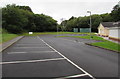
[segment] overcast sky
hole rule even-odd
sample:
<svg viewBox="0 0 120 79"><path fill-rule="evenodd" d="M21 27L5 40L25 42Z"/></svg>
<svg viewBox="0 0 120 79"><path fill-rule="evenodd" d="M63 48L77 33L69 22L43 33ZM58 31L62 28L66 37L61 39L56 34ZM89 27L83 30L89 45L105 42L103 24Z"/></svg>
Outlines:
<svg viewBox="0 0 120 79"><path fill-rule="evenodd" d="M92 14L99 14L106 13L110 13L112 9L119 1L120 0L0 0L0 7L3 7L8 4L12 4L23 5L30 6L33 12L37 14L41 14L42 13L48 15L52 17L58 21L58 23L60 23L60 19L63 18L67 20L68 19L72 16L78 17L81 16L88 16L89 14L87 12L88 10L92 12Z"/></svg>

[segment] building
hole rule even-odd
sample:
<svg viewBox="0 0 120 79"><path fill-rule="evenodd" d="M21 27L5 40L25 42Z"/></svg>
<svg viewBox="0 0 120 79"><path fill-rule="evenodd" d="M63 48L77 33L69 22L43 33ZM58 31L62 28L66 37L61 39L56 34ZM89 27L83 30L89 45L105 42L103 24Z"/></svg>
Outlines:
<svg viewBox="0 0 120 79"><path fill-rule="evenodd" d="M106 37L109 37L109 39L120 41L120 37L119 33L120 29L120 22L104 22L100 23L100 24L98 28L98 35Z"/></svg>

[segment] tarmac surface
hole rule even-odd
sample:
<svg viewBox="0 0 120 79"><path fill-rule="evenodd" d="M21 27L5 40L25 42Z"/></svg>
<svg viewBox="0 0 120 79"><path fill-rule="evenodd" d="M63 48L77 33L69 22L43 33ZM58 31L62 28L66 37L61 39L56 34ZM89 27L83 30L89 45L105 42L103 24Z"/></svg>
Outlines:
<svg viewBox="0 0 120 79"><path fill-rule="evenodd" d="M48 77L61 78L65 79L68 78L73 79L71 78L86 79L92 79L100 77L110 77L114 79L118 77L118 53L107 50L102 49L86 45L83 43L90 42L98 42L100 41L88 40L79 39L67 38L57 37L54 35L44 35L40 36L37 36L25 37L20 40L2 52L2 61L0 64L1 66L2 64L2 76L5 77ZM80 41L75 41L78 40Z"/></svg>

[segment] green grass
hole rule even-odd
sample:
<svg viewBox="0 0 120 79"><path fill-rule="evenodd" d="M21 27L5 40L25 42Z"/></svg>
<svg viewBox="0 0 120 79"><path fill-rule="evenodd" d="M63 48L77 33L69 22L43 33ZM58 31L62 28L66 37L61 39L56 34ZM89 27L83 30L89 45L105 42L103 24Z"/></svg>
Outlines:
<svg viewBox="0 0 120 79"><path fill-rule="evenodd" d="M120 45L120 44L114 43L110 41L105 40L102 38L94 35L94 33L92 33L93 37L92 39L95 40L100 40L104 42L101 42L91 43L91 45L97 46L108 49L120 52L120 47L119 49ZM39 35L52 34L56 34L54 35L59 34L89 34L86 36L57 36L60 37L73 37L77 38L90 39L89 33L81 33L67 32L57 32L59 33L55 32L37 32L35 33L34 33L30 35L27 33L21 34L23 37L23 35L26 36L35 36ZM6 33L4 34L0 34L0 43L3 43L8 41L16 37L21 36L19 35Z"/></svg>
<svg viewBox="0 0 120 79"><path fill-rule="evenodd" d="M6 42L14 38L19 36L20 35L12 34L2 34L2 41L5 42Z"/></svg>
<svg viewBox="0 0 120 79"><path fill-rule="evenodd" d="M88 34L89 36L89 33L85 33L75 32L77 33L73 32L33 32L33 34L25 33L21 34L27 36L34 36L47 34L55 34L53 35L62 34ZM93 32L92 34L94 34Z"/></svg>
<svg viewBox="0 0 120 79"><path fill-rule="evenodd" d="M114 43L110 41L102 41L104 42L91 43L91 45L97 46L108 49L113 50L119 52L120 52L120 47L119 49L120 45L120 44Z"/></svg>
<svg viewBox="0 0 120 79"><path fill-rule="evenodd" d="M112 50L119 52L120 52L120 44L109 41L102 38L98 36L93 36L93 38L91 39L96 40L100 40L104 42L100 42L92 43L90 44L92 45L104 48ZM86 36L57 36L60 37L73 37L77 38L90 39L90 36L88 35Z"/></svg>
<svg viewBox="0 0 120 79"><path fill-rule="evenodd" d="M25 33L24 33L20 35L29 36L35 36L39 35L52 34L58 34L55 32L33 32L33 34Z"/></svg>
<svg viewBox="0 0 120 79"><path fill-rule="evenodd" d="M57 36L60 37L71 37L80 38L87 39L100 40L105 40L103 38L96 36L92 36L92 39L91 36L87 35L88 36Z"/></svg>
<svg viewBox="0 0 120 79"><path fill-rule="evenodd" d="M19 36L20 35L12 34L8 33L5 29L0 28L0 44L8 41L13 39L14 38Z"/></svg>
<svg viewBox="0 0 120 79"><path fill-rule="evenodd" d="M2 28L0 28L0 43L2 43Z"/></svg>
<svg viewBox="0 0 120 79"><path fill-rule="evenodd" d="M52 34L56 35L57 34L90 34L88 33L82 33L76 32L78 33L72 32L35 32L32 34L24 33L19 35L13 34L9 34L6 30L2 29L0 29L4 31L2 33L4 34L0 34L0 43L3 43L13 39L14 38L20 36L35 36L39 35Z"/></svg>
<svg viewBox="0 0 120 79"><path fill-rule="evenodd" d="M0 43L3 43L13 39L14 38L19 36L20 35L12 34L0 34Z"/></svg>

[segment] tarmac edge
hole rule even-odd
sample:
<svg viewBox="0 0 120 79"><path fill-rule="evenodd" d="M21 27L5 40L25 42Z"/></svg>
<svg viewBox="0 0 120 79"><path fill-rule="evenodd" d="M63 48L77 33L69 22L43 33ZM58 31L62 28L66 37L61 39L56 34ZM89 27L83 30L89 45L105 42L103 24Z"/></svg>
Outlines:
<svg viewBox="0 0 120 79"><path fill-rule="evenodd" d="M15 43L24 37L25 36L20 36L18 37L17 37L11 40L0 45L2 48L0 49L0 53L1 52Z"/></svg>

